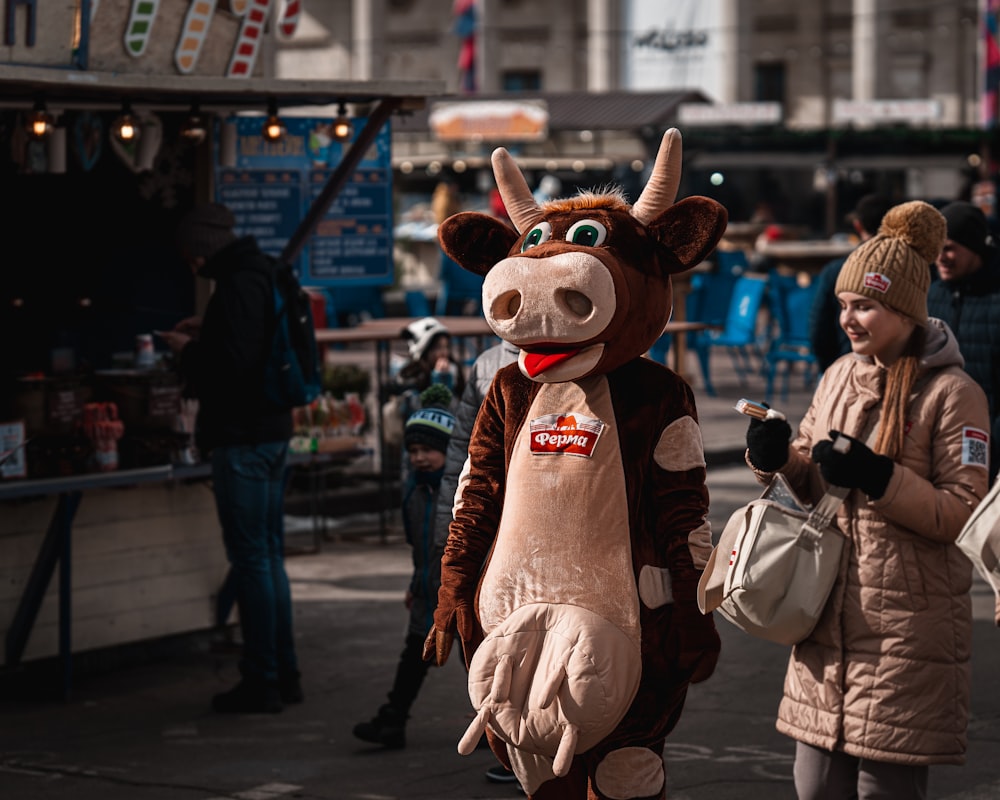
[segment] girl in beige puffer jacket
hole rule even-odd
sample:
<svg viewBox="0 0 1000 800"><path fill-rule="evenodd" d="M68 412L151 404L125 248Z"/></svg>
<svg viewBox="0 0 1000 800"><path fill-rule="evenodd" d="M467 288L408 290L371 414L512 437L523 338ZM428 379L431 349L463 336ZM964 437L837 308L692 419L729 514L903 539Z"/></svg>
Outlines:
<svg viewBox="0 0 1000 800"><path fill-rule="evenodd" d="M837 525L847 538L838 578L816 630L792 650L776 727L796 740L795 783L799 798L924 798L930 763L964 763L970 690L971 611L971 564L953 543L964 523L987 490L988 412L985 395L962 369L963 361L954 336L943 322L926 317L929 266L945 240L945 219L925 202L898 205L886 215L878 235L855 250L842 268L836 288L841 307L841 322L854 351L835 362L824 375L792 445L787 444L792 430L783 419L750 422L747 460L763 482L780 470L802 496L817 501L828 483L853 489L839 511ZM832 441L842 434L853 440L846 455L835 451Z"/></svg>

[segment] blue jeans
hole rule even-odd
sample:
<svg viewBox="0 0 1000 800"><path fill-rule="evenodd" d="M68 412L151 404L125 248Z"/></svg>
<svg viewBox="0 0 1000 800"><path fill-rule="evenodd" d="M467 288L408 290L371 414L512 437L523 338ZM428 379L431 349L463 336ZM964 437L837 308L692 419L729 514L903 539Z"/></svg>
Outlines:
<svg viewBox="0 0 1000 800"><path fill-rule="evenodd" d="M250 445L219 447L212 452L213 487L227 555L235 579L243 646L240 670L245 678L277 680L278 674L298 670L293 640L291 592L284 564L284 540L283 519L287 441Z"/></svg>

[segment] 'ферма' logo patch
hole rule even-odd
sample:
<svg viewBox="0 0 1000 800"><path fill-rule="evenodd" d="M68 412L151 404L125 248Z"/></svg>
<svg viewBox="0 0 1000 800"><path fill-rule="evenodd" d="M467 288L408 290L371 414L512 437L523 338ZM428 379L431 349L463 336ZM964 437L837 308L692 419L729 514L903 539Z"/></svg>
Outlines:
<svg viewBox="0 0 1000 800"><path fill-rule="evenodd" d="M530 449L533 454L544 454L571 455L591 457L598 440L605 426L601 420L572 414L554 414L545 415L530 421L529 425L530 437Z"/></svg>
<svg viewBox="0 0 1000 800"><path fill-rule="evenodd" d="M892 281L883 274L874 272L869 272L864 274L863 284L865 288L869 288L880 292L884 294L888 291Z"/></svg>

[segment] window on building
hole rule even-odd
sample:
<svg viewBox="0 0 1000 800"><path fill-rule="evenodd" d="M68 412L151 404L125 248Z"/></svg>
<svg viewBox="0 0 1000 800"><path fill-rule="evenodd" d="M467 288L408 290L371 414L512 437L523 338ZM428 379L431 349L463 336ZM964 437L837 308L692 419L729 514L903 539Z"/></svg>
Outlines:
<svg viewBox="0 0 1000 800"><path fill-rule="evenodd" d="M827 31L851 31L853 26L853 18L851 14L845 13L831 13L824 16L825 20L824 25Z"/></svg>
<svg viewBox="0 0 1000 800"><path fill-rule="evenodd" d="M536 91L541 90L542 86L541 73L537 70L518 70L516 71L505 71L502 75L502 89L506 92L513 92Z"/></svg>
<svg viewBox="0 0 1000 800"><path fill-rule="evenodd" d="M785 100L786 78L785 64L779 62L757 63L754 68L754 100L758 102L778 102L784 104Z"/></svg>
<svg viewBox="0 0 1000 800"><path fill-rule="evenodd" d="M753 28L756 33L791 33L798 30L798 18L793 14L784 13L782 14L760 14L755 17L753 21Z"/></svg>
<svg viewBox="0 0 1000 800"><path fill-rule="evenodd" d="M893 56L890 69L888 89L892 98L923 98L928 96L928 82L929 60L922 54L901 54Z"/></svg>

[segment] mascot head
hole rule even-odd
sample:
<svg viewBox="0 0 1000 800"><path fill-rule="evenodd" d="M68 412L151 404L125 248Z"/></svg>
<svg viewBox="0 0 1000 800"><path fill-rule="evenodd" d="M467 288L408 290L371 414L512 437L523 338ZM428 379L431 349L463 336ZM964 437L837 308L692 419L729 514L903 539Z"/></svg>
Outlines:
<svg viewBox="0 0 1000 800"><path fill-rule="evenodd" d="M675 204L681 169L681 136L675 128L665 133L648 183L632 207L620 191L582 192L575 198L536 203L518 167L503 147L493 153L492 162L499 190L516 231L488 215L466 212L449 217L438 229L443 251L467 270L484 276L483 305L486 319L497 335L521 349L518 363L523 374L538 382L563 382L610 371L646 352L661 334L672 310L671 275L692 268L711 252L726 229L727 217L724 207L707 197L691 197Z"/></svg>

